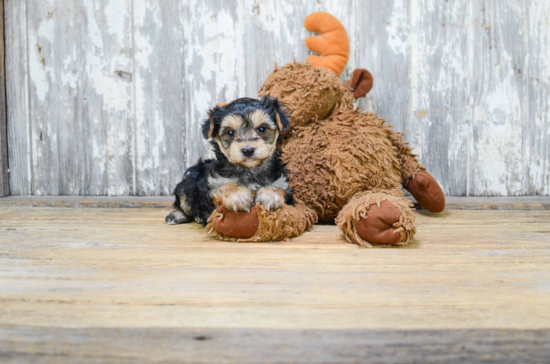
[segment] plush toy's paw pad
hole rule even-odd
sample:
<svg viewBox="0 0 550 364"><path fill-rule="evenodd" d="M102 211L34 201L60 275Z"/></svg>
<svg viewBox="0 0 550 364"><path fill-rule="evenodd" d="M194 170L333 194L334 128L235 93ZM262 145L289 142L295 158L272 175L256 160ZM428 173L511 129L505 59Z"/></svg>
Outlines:
<svg viewBox="0 0 550 364"><path fill-rule="evenodd" d="M371 243L378 244L385 244L390 245L397 244L401 239L401 234L393 225L399 221L401 214L400 209L388 201L382 201L379 208L376 204L370 207L367 213L367 217L359 219L355 225L357 232L362 238Z"/></svg>
<svg viewBox="0 0 550 364"><path fill-rule="evenodd" d="M219 216L214 219L213 224L215 230L219 233L227 237L232 238L247 239L253 237L256 233L259 227L259 220L255 206L251 207L250 212L234 212L229 210L223 206L219 206L217 209Z"/></svg>
<svg viewBox="0 0 550 364"><path fill-rule="evenodd" d="M432 212L440 212L444 210L445 206L445 196L439 185L432 175L426 171L419 171L409 183L408 189L422 207Z"/></svg>

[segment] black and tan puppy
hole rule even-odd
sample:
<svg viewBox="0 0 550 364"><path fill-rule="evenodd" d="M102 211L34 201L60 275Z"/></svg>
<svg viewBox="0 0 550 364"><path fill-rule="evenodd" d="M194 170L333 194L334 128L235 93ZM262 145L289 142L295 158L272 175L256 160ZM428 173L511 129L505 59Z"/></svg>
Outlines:
<svg viewBox="0 0 550 364"><path fill-rule="evenodd" d="M264 97L261 101L249 98L238 99L224 106L218 106L211 110L208 118L203 124L202 129L204 137L210 140L217 159L200 161L185 172L183 179L177 186L174 192L175 196L174 210L166 218L166 224L179 224L194 221L206 225L207 220L216 207L222 205L232 211L238 212L249 211L256 202L271 210L275 210L286 204L294 205L293 193L288 184L285 169L276 147L282 142L281 134L289 128L288 116L281 108L277 99Z"/></svg>

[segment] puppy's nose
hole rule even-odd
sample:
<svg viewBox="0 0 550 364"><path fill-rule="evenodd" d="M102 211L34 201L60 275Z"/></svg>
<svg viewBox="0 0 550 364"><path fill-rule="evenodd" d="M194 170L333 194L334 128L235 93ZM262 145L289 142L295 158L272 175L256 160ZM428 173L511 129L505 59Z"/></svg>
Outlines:
<svg viewBox="0 0 550 364"><path fill-rule="evenodd" d="M242 148L241 151L244 156L249 157L253 155L255 151L255 149L251 147L244 147L246 148Z"/></svg>

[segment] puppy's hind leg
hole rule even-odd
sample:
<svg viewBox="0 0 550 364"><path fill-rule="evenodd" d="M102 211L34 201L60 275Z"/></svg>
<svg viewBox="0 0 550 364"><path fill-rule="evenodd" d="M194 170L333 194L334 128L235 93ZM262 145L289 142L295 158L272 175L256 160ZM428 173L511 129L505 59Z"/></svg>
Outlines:
<svg viewBox="0 0 550 364"><path fill-rule="evenodd" d="M174 204L174 210L165 218L166 224L170 225L181 224L190 222L194 220L192 216L190 207L184 195L180 196L176 195L176 201Z"/></svg>

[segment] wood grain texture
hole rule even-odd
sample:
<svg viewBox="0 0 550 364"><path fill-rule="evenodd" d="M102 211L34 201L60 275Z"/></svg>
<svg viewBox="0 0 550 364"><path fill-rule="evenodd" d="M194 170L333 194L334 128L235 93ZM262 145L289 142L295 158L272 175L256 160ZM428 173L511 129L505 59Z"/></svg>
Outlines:
<svg viewBox="0 0 550 364"><path fill-rule="evenodd" d="M132 72L131 2L106 0L90 2L78 0L74 1L30 2L28 9L28 39L30 108L33 161L33 195L126 195L132 193L132 181L133 165L131 156L132 124L132 82L125 75Z"/></svg>
<svg viewBox="0 0 550 364"><path fill-rule="evenodd" d="M468 74L468 34L467 30L468 14L468 3L463 1L453 2L443 2L436 0L420 0L412 3L411 10L411 85L410 92L411 98L408 123L403 129L406 133L406 139L413 145L421 160L438 181L445 180L444 193L454 195L467 195L469 124L465 112L468 108L468 94L467 90Z"/></svg>
<svg viewBox="0 0 550 364"><path fill-rule="evenodd" d="M184 2L133 0L133 13L135 58L135 120L136 124L135 145L135 171L136 195L170 195L174 188L174 182L182 177L188 151L185 143L186 131L187 109L185 99L185 57ZM198 124L194 123L190 128L198 128Z"/></svg>
<svg viewBox="0 0 550 364"><path fill-rule="evenodd" d="M160 208L169 209L173 204L173 197L145 197L141 196L135 197L74 196L9 196L0 200L0 207L61 207L84 208ZM446 210L550 210L550 196L514 196L510 197L446 197ZM424 209L413 199L411 199L418 211Z"/></svg>
<svg viewBox="0 0 550 364"><path fill-rule="evenodd" d="M545 362L549 354L550 306L550 232L548 228L549 211L450 211L439 214L417 211L418 233L409 247L365 249L344 242L338 227L324 225L288 242L251 244L222 242L206 236L198 224L168 226L162 221L167 209L93 209L0 207L0 359L14 361L88 362L104 360L112 362L136 361L233 362L451 362L501 361L506 362Z"/></svg>
<svg viewBox="0 0 550 364"><path fill-rule="evenodd" d="M523 73L525 69L527 48L521 30L526 20L526 11L524 2L507 2L475 1L470 5L472 14L470 28L471 36L472 80L468 92L472 103L473 123L473 141L471 153L471 187L473 194L518 195L524 191L525 177L523 170L524 163L525 111L526 107L525 98L526 91Z"/></svg>
<svg viewBox="0 0 550 364"><path fill-rule="evenodd" d="M4 5L3 1L0 1L0 197L9 196L9 177L8 158L7 135L7 126L6 103L5 55L4 36Z"/></svg>
<svg viewBox="0 0 550 364"><path fill-rule="evenodd" d="M370 1L220 0L174 2L155 0L95 1L73 0L69 2L28 0L6 4L6 49L8 124L8 141L13 195L119 195L168 196L188 166L211 154L198 128L208 110L216 104L245 96L254 97L276 61L280 66L295 59L301 61L310 54L302 42L309 34L303 27L304 17L315 11L328 11L340 19L349 32L351 44L350 60L342 76L345 81L356 66L369 69L375 77L374 90L357 104L382 116L398 130L406 132L405 137L448 195L550 195L550 65L549 28L550 7L547 0L530 0L502 3L495 0L472 0L457 2L426 0L374 2Z"/></svg>
<svg viewBox="0 0 550 364"><path fill-rule="evenodd" d="M32 362L72 363L95 363L99 362L120 363L150 362L191 363L320 363L462 363L466 362L529 363L544 363L550 361L550 330L362 330L315 330L219 329L153 328L142 329L120 328L57 328L0 326L0 356L5 363Z"/></svg>
<svg viewBox="0 0 550 364"><path fill-rule="evenodd" d="M359 99L359 104L367 110L375 112L385 119L398 130L404 131L411 119L410 111L411 95L411 81L414 76L411 72L411 26L409 16L411 3L406 0L392 0L385 2L370 2L356 1L355 24L355 31L347 33L355 34L355 43L350 45L352 58L355 62L355 67L368 69L374 76L374 85L372 91L363 99Z"/></svg>
<svg viewBox="0 0 550 364"><path fill-rule="evenodd" d="M526 179L525 192L529 194L550 195L550 68L547 63L550 58L550 2L543 0L527 1L527 16L529 20L522 30L524 34L524 40L527 44L528 54L528 62L527 69L522 72L526 85L526 100L528 109L525 116L524 135L525 151L524 174Z"/></svg>
<svg viewBox="0 0 550 364"><path fill-rule="evenodd" d="M6 1L4 10L5 30L6 92L8 131L8 152L10 171L10 190L13 195L32 195L32 189L32 141L30 134L30 121L28 99L29 94L28 87L29 75L28 71L27 36L27 13L25 1Z"/></svg>

